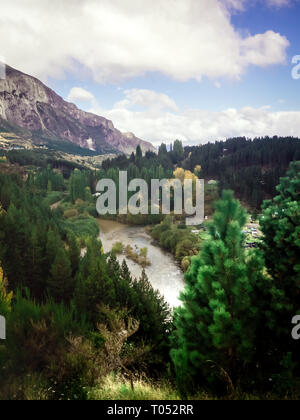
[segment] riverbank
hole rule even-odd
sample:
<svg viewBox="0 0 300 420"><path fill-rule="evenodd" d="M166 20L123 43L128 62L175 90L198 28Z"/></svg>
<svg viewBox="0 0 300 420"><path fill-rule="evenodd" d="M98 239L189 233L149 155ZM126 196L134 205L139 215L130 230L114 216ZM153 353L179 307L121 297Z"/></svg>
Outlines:
<svg viewBox="0 0 300 420"><path fill-rule="evenodd" d="M128 244L134 248L136 246L141 249L146 247L148 251L147 257L151 264L145 270L150 282L155 289L159 290L171 307L177 307L180 303L179 296L184 287L184 276L182 271L172 255L164 251L159 247L154 245L151 237L146 231L144 227L129 226L115 221L103 219L97 219L100 230L100 236L102 243L105 252L110 252L113 245L117 242L121 242L126 247ZM133 261L129 259L124 255L120 255L116 258L121 262L125 259L128 265L130 271L133 277L140 278L143 268Z"/></svg>

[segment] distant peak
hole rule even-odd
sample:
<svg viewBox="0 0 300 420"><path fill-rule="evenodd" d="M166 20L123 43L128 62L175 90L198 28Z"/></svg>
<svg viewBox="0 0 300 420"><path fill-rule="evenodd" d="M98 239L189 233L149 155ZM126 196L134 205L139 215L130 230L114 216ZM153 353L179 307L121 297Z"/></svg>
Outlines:
<svg viewBox="0 0 300 420"><path fill-rule="evenodd" d="M124 136L129 139L134 139L136 136L131 132L127 132L122 134L124 135Z"/></svg>
<svg viewBox="0 0 300 420"><path fill-rule="evenodd" d="M155 150L152 144L139 139L131 132L123 134L115 128L113 122L103 117L90 113L82 111L73 104L67 102L39 80L33 77L6 65L6 77L0 80L0 118L28 130L32 133L46 134L47 138L58 139L71 142L81 147L101 153L118 151L122 153L129 154L136 149L137 145L141 145L143 151Z"/></svg>

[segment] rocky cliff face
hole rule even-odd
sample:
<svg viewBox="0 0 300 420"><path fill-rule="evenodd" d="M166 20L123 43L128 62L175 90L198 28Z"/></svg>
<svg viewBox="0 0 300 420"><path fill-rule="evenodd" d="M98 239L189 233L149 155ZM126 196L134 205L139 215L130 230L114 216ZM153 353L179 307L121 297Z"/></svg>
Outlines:
<svg viewBox="0 0 300 420"><path fill-rule="evenodd" d="M130 133L123 134L115 128L112 122L102 117L79 110L75 105L65 101L52 90L35 78L27 75L7 66L6 71L6 78L0 81L0 118L1 118L21 127L29 130L37 136L39 132L57 139L58 138L69 141L84 148L100 152L116 150L128 154L135 150L138 144L139 144L144 152L148 150L155 151L155 148L149 143L139 139Z"/></svg>

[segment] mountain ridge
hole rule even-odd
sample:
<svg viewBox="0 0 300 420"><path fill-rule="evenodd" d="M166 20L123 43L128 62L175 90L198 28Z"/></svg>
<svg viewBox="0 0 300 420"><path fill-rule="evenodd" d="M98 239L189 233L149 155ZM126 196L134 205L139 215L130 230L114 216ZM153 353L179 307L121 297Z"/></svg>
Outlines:
<svg viewBox="0 0 300 420"><path fill-rule="evenodd" d="M130 154L140 145L143 152L156 150L151 143L141 140L131 133L122 133L116 129L112 121L98 115L80 110L75 104L66 101L53 90L36 78L21 72L7 65L5 78L0 80L0 118L22 128L30 131L35 139L48 137L70 142L88 150L103 153L109 153L113 151Z"/></svg>

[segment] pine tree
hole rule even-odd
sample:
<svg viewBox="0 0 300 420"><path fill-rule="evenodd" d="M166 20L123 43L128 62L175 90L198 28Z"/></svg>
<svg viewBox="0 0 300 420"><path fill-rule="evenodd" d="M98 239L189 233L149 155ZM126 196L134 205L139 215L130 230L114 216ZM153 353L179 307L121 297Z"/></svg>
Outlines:
<svg viewBox="0 0 300 420"><path fill-rule="evenodd" d="M119 309L128 308L132 302L133 291L131 287L132 282L131 278L130 273L125 260L124 260L121 268L120 265L115 254L111 254L107 262L108 272L109 277L112 281L114 285L115 297L116 302L115 303L116 307L121 307Z"/></svg>
<svg viewBox="0 0 300 420"><path fill-rule="evenodd" d="M76 240L76 238L74 234L69 234L68 236L68 240L69 250L68 252L71 264L72 271L72 275L75 276L79 266L80 256L80 250Z"/></svg>
<svg viewBox="0 0 300 420"><path fill-rule="evenodd" d="M173 150L173 162L176 163L180 163L182 160L184 156L184 151L182 143L180 140L176 140L174 143Z"/></svg>
<svg viewBox="0 0 300 420"><path fill-rule="evenodd" d="M300 313L300 194L300 162L295 162L291 165L286 177L282 178L280 184L277 188L279 195L275 197L273 201L266 201L263 206L263 216L260 221L261 228L264 235L262 246L269 276L272 280L272 299L270 299L270 308L266 311L267 317L266 322L270 326L268 334L264 333L264 342L268 344L270 358L273 366L285 365L285 361L291 357L296 364L295 366L300 374L299 355L299 346L297 342L291 339L291 322L293 317ZM272 371L272 373L278 372L278 368Z"/></svg>
<svg viewBox="0 0 300 420"><path fill-rule="evenodd" d="M124 259L122 263L121 269L121 273L120 274L122 279L128 282L129 285L133 284L132 283L132 277L129 269L125 259Z"/></svg>
<svg viewBox="0 0 300 420"><path fill-rule="evenodd" d="M263 206L263 217L260 222L262 231L264 234L264 243L263 247L265 252L266 265L270 274L276 282L278 286L281 286L288 298L292 300L300 293L300 208L300 162L294 162L291 165L286 177L281 179L280 185L276 188L280 195L276 196L273 201L266 201Z"/></svg>
<svg viewBox="0 0 300 420"><path fill-rule="evenodd" d="M64 247L60 247L57 251L55 259L50 271L50 277L48 281L48 289L51 297L53 297L56 301L69 302L72 298L74 290L74 282L72 278L72 272L70 260L66 251Z"/></svg>
<svg viewBox="0 0 300 420"><path fill-rule="evenodd" d="M40 299L42 298L47 287L46 283L47 281L45 249L46 245L46 234L41 227L33 226L30 239L28 253L28 257L26 266L28 274L27 277L30 281L26 285L30 290L33 297Z"/></svg>
<svg viewBox="0 0 300 420"><path fill-rule="evenodd" d="M30 229L31 225L28 219L22 210L23 209L17 209L15 205L11 204L6 214L2 215L0 218L0 233L1 241L0 256L4 270L9 280L10 286L13 290L20 286L28 285L27 279L24 273L26 273L30 249L28 238L30 238Z"/></svg>
<svg viewBox="0 0 300 420"><path fill-rule="evenodd" d="M132 286L135 293L134 299L130 308L134 317L140 321L140 327L138 335L142 336L143 339L152 344L155 348L158 356L158 353L163 354L168 347L168 336L167 334L170 328L170 324L171 314L170 309L163 296L161 296L159 292L153 288L146 274L145 270L143 270L141 276L138 280L134 280Z"/></svg>
<svg viewBox="0 0 300 420"><path fill-rule="evenodd" d="M136 158L137 160L141 160L143 156L142 154L142 150L140 145L138 145L136 149Z"/></svg>
<svg viewBox="0 0 300 420"><path fill-rule="evenodd" d="M114 306L116 300L115 295L114 281L109 275L106 257L102 252L102 243L95 239L89 239L87 246L87 251L85 257L81 260L77 277L75 300L78 307L81 312L86 314L88 318L96 324L99 320L99 313L98 309L100 305L107 305Z"/></svg>
<svg viewBox="0 0 300 420"><path fill-rule="evenodd" d="M192 259L191 267L186 276L186 287L180 298L184 305L176 310L174 322L176 329L173 335L173 347L171 354L175 367L178 383L182 391L187 392L190 386L210 383L212 387L223 386L224 382L231 388L240 376L242 369L252 361L255 347L254 343L256 330L259 323L259 311L256 305L257 287L263 283L261 274L263 265L262 259L255 253L246 254L243 244L244 239L242 231L246 221L246 212L234 198L232 191L223 191L222 200L217 202L214 217L209 229L211 239L205 242L201 253Z"/></svg>
<svg viewBox="0 0 300 420"><path fill-rule="evenodd" d="M48 270L50 272L51 267L54 261L56 255L57 249L63 246L62 242L59 236L59 234L51 229L51 230L48 231L47 235L46 254L46 258Z"/></svg>
<svg viewBox="0 0 300 420"><path fill-rule="evenodd" d="M167 153L167 148L165 144L163 143L162 143L159 148L159 156L167 155L168 151Z"/></svg>

